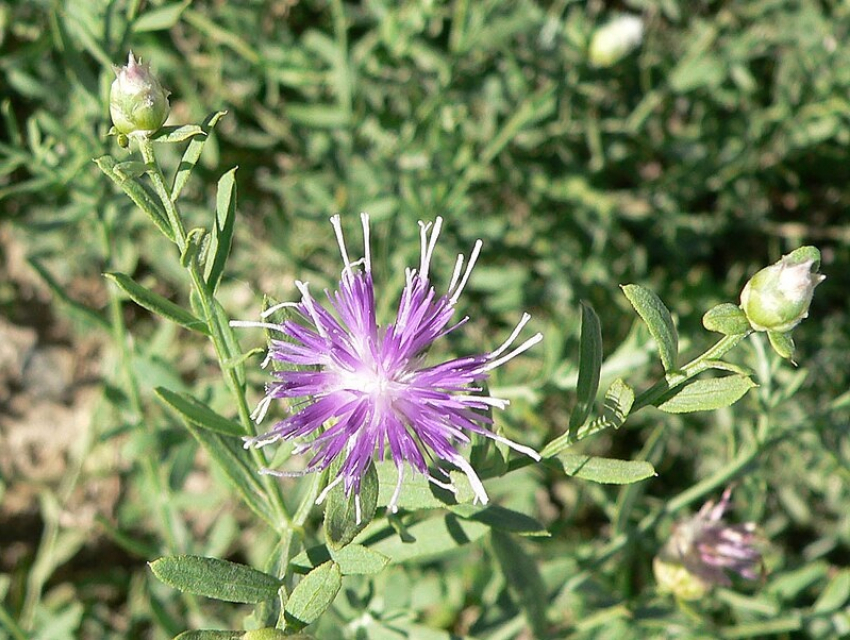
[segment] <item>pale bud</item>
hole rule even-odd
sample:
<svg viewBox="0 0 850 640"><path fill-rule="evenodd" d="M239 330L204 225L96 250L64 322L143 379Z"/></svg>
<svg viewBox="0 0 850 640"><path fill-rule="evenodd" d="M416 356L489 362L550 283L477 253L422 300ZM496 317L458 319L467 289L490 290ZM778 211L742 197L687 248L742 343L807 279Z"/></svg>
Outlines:
<svg viewBox="0 0 850 640"><path fill-rule="evenodd" d="M809 246L799 248L776 263L759 271L747 283L741 293L741 307L755 331L766 331L780 334L789 332L807 316L815 287L825 279L824 275L817 273L820 262L820 252L814 247Z"/></svg>
<svg viewBox="0 0 850 640"><path fill-rule="evenodd" d="M638 16L624 14L617 17L596 30L593 35L590 44L588 54L591 65L598 67L608 67L614 65L638 47L642 43L644 28L642 20Z"/></svg>
<svg viewBox="0 0 850 640"><path fill-rule="evenodd" d="M167 119L170 108L168 100L169 94L151 72L148 65L136 60L131 52L126 66L119 68L115 66L116 79L112 84L110 96L110 112L115 129L119 134L148 136L159 130Z"/></svg>

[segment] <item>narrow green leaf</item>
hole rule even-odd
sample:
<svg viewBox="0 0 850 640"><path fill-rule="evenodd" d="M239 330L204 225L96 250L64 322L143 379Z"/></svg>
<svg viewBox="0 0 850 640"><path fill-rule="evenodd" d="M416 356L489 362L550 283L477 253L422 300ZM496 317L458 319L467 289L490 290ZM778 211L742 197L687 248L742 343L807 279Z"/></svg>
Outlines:
<svg viewBox="0 0 850 640"><path fill-rule="evenodd" d="M85 321L90 323L101 329L110 330L110 322L96 311L77 301L70 297L62 286L55 280L50 272L37 260L29 257L28 262L31 266L39 275L51 291L52 294L63 303L69 307L71 311Z"/></svg>
<svg viewBox="0 0 850 640"><path fill-rule="evenodd" d="M202 124L201 128L205 135L192 138L183 155L174 180L171 191L171 197L172 201L176 201L189 178L200 157L201 153L210 133L218 122L227 112L225 111L219 111L208 116Z"/></svg>
<svg viewBox="0 0 850 640"><path fill-rule="evenodd" d="M285 616L287 624L287 630L292 629L297 631L317 620L332 603L341 587L342 580L339 566L335 562L331 561L323 564L313 570L304 577L293 590L289 597L285 609Z"/></svg>
<svg viewBox="0 0 850 640"><path fill-rule="evenodd" d="M211 630L193 630L191 631L185 631L177 636L172 640L243 640L245 631Z"/></svg>
<svg viewBox="0 0 850 640"><path fill-rule="evenodd" d="M348 125L350 118L346 111L334 105L325 105L314 103L309 104L291 103L286 108L286 115L292 122L296 124L319 129L331 129L344 127Z"/></svg>
<svg viewBox="0 0 850 640"><path fill-rule="evenodd" d="M201 429L186 420L186 427L204 448L210 456L220 467L233 487L243 499L248 507L275 529L279 529L281 525L270 508L269 501L265 490L258 479L258 470L248 466L247 457L243 448L237 444L235 439L223 437L206 429Z"/></svg>
<svg viewBox="0 0 850 640"><path fill-rule="evenodd" d="M180 257L180 262L182 267L187 268L200 256L204 254L204 249L208 244L206 229L196 227L192 229L187 233L185 246Z"/></svg>
<svg viewBox="0 0 850 640"><path fill-rule="evenodd" d="M464 504L447 507L451 512L465 519L483 523L494 529L523 536L536 537L547 537L551 535L546 528L533 517L498 505L482 505Z"/></svg>
<svg viewBox="0 0 850 640"><path fill-rule="evenodd" d="M546 589L535 560L527 553L523 547L508 534L493 530L489 542L504 577L506 585L524 614L535 638L544 638L547 634L546 612L548 601Z"/></svg>
<svg viewBox="0 0 850 640"><path fill-rule="evenodd" d="M757 386L749 377L740 375L732 375L719 378L709 378L690 381L666 394L657 407L663 411L670 413L683 413L713 410L728 406L735 403L750 389Z"/></svg>
<svg viewBox="0 0 850 640"><path fill-rule="evenodd" d="M197 426L228 436L242 436L247 435L241 425L220 415L204 404L185 393L175 393L163 387L156 387L155 391L162 401L178 412L182 417Z"/></svg>
<svg viewBox="0 0 850 640"><path fill-rule="evenodd" d="M793 361L793 356L795 348L795 345L790 333L786 333L768 332L768 338L771 345L775 352L783 358Z"/></svg>
<svg viewBox="0 0 850 640"><path fill-rule="evenodd" d="M192 314L176 304L137 283L131 278L125 274L115 272L103 274L114 282L138 304L152 312L191 330L196 331L205 335L209 335L209 330L206 324Z"/></svg>
<svg viewBox="0 0 850 640"><path fill-rule="evenodd" d="M602 484L631 484L656 475L655 469L651 463L644 461L629 461L562 452L555 457L547 460L547 464L556 465L567 475Z"/></svg>
<svg viewBox="0 0 850 640"><path fill-rule="evenodd" d="M413 541L405 542L395 534L372 543L365 541L366 546L390 558L390 563L397 564L405 562L427 560L450 552L479 539L491 529L488 524L462 519L452 513L447 515L433 518L415 524L406 529Z"/></svg>
<svg viewBox="0 0 850 640"><path fill-rule="evenodd" d="M838 571L832 578L829 583L817 599L813 607L813 611L820 614L832 612L844 608L850 599L850 569L844 569Z"/></svg>
<svg viewBox="0 0 850 640"><path fill-rule="evenodd" d="M710 331L717 332L727 335L738 335L746 333L751 329L750 325L742 309L738 306L731 303L723 303L712 308L705 313L702 319L703 326Z"/></svg>
<svg viewBox="0 0 850 640"><path fill-rule="evenodd" d="M624 293L638 314L647 326L657 344L659 355L665 370L670 371L675 370L678 351L678 335L670 312L654 292L639 285L630 284L621 286Z"/></svg>
<svg viewBox="0 0 850 640"><path fill-rule="evenodd" d="M328 493L324 517L324 531L328 546L335 550L341 549L351 542L372 520L376 512L379 492L378 477L374 464L370 464L361 481L359 497L352 491L348 497L341 482ZM328 470L329 482L337 477L343 462L341 457ZM357 506L359 498L359 514Z"/></svg>
<svg viewBox="0 0 850 640"><path fill-rule="evenodd" d="M411 471L408 467L404 473L401 490L398 497L397 505L400 509L417 510L439 508L454 504L472 502L474 498L474 493L465 474L455 471L449 473L456 490L456 495L433 484L424 475ZM387 506L396 488L398 479L398 472L395 463L390 461L375 462L378 475L379 492L377 506Z"/></svg>
<svg viewBox="0 0 850 640"><path fill-rule="evenodd" d="M215 292L223 272L231 247L235 220L236 200L235 167L222 176L218 182L217 193L216 216L211 238L205 269L205 280L210 291Z"/></svg>
<svg viewBox="0 0 850 640"><path fill-rule="evenodd" d="M144 188L143 184L130 176L117 171L114 159L109 156L102 156L94 161L104 174L108 177L144 212L167 238L174 241L174 235L162 204L156 197L152 195Z"/></svg>
<svg viewBox="0 0 850 640"><path fill-rule="evenodd" d="M258 603L275 597L282 583L279 579L247 566L215 558L186 555L162 557L148 564L155 576L164 583L181 591L229 602L248 603Z"/></svg>
<svg viewBox="0 0 850 640"><path fill-rule="evenodd" d="M163 127L151 136L151 141L159 143L179 143L199 135L205 135L203 129L197 125L183 125L181 126L171 126Z"/></svg>
<svg viewBox="0 0 850 640"><path fill-rule="evenodd" d="M580 343L579 368L577 387L577 403L570 417L569 432L574 433L576 429L585 422L595 401L599 386L603 356L601 328L598 316L589 304L582 303L581 308L582 313Z"/></svg>
<svg viewBox="0 0 850 640"><path fill-rule="evenodd" d="M318 545L303 551L291 560L291 565L297 573L306 573L330 560L334 560L338 564L342 575L373 575L381 572L389 562L389 558L385 555L359 544L350 544L337 551L330 549L324 545Z"/></svg>
<svg viewBox="0 0 850 640"><path fill-rule="evenodd" d="M541 453L542 459L551 458L576 443L598 432L611 428L617 429L623 424L630 412L635 398L634 392L630 386L618 377L611 385L606 393L602 415L591 422L581 427L573 434L568 431L547 444Z"/></svg>
<svg viewBox="0 0 850 640"><path fill-rule="evenodd" d="M137 33L159 31L170 29L177 23L184 9L190 4L192 0L183 0L182 2L169 4L160 7L147 12L140 16L132 25L132 32Z"/></svg>

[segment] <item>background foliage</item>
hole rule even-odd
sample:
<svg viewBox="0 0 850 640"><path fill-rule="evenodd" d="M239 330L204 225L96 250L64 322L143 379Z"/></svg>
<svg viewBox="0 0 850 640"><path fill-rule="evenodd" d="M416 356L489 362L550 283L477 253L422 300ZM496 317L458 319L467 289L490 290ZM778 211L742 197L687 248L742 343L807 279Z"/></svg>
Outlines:
<svg viewBox="0 0 850 640"><path fill-rule="evenodd" d="M372 214L376 276L388 311L418 253L416 220L446 217L437 277L448 278L454 255L482 237L486 245L464 303L474 323L446 349L460 353L489 346L528 309L546 343L497 375L490 386L514 400L501 422L513 439L538 447L566 430L575 397L581 299L599 311L606 357L602 389L618 375L641 388L660 374L650 338L635 320L617 284L638 282L656 291L676 315L684 350L702 351L712 340L699 326L702 313L716 303L735 300L748 275L803 243L820 246L827 280L817 291L810 316L796 331L798 368L782 363L757 339L736 353L740 363L755 368L760 386L730 410L679 416L648 410L587 446L599 455L652 461L659 476L621 490L538 470L487 486L502 505L531 513L548 527L551 538L495 536L445 557L388 569L373 579L348 576L318 638L537 637L527 627L531 592L544 593L552 637L691 637L692 633L738 637L796 633L825 638L848 632L846 566L850 560L848 253L850 105L850 8L839 2L764 0L744 3L635 0L623 2L334 2L281 0L226 2L0 1L0 77L4 134L0 146L2 369L0 436L0 630L31 629L33 638L169 638L187 628L240 628L247 609L182 595L155 580L144 562L168 553L220 556L262 567L274 541L252 512L235 503L222 476L152 390L160 385L201 398L226 416L233 415L206 341L129 304L101 273L119 270L183 305L187 282L171 247L90 162L105 153L125 154L108 136L108 88L130 49L150 63L172 95L172 122L199 122L210 112L227 109L182 199L192 226L209 222L219 175L238 165L239 213L232 254L220 293L232 318L256 318L263 295L292 300L296 277L319 287L334 285L339 259L327 217L339 211L352 231L361 209ZM740 473L734 519L760 522L771 545L767 580L744 592L721 590L689 611L656 592L649 565L672 522L635 535L637 522L725 466L766 427L786 437ZM609 69L589 66L586 49L592 31L621 9L643 16L647 34L639 50ZM541 582L519 589L499 556L539 565ZM609 557L606 545L624 534L628 542ZM286 481L294 504L304 484ZM261 346L262 337L248 334L242 345ZM250 373L259 397L262 374ZM163 160L174 169L179 150Z"/></svg>

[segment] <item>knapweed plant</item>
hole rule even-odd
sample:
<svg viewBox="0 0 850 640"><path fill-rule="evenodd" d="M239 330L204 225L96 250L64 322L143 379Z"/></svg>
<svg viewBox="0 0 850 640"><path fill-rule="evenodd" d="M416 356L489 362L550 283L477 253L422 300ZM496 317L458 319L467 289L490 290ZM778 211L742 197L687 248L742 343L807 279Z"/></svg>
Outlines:
<svg viewBox="0 0 850 640"><path fill-rule="evenodd" d="M515 473L566 474L572 482L624 485L623 502L657 474L649 459L622 460L575 451L576 444L601 433L626 429L630 417L642 410L681 414L718 410L734 404L758 383L752 370L725 357L749 337L763 350L761 333L785 360L793 357L792 329L807 315L814 288L821 280L818 249L804 246L753 276L742 291L740 304L724 303L705 312L704 328L722 335L700 355L684 359L674 317L658 296L640 284L625 284L621 290L654 341L664 374L654 383L639 389L617 376L600 395L604 364L600 320L590 304L582 304L575 398L566 429L542 441L520 429L506 430L499 417L512 409L508 398L489 391L491 372L512 361L538 368L547 342L529 315L516 309L514 328L469 352L453 353L472 320L462 294L473 279L476 260L489 249L479 241L449 269L435 260L441 229L465 225L448 210L420 222L420 262L392 275L401 291L393 312L384 313L371 247L369 215L359 215L363 250L354 252L347 240L358 218L346 212L330 218L342 263L335 290L319 292L298 279L294 291L270 291L252 307L226 310L216 295L227 268L237 216L235 171L227 171L219 181L216 205L205 226L187 229L179 199L222 112L197 125L161 127L168 113L168 92L132 54L113 85L111 109L122 152L97 159L98 166L146 215L174 246L173 258L189 276L191 308L179 306L121 272L107 276L139 305L211 341L230 398L228 411L217 412L202 398L162 386L156 392L165 406L181 418L237 495L272 532L277 543L256 567L221 559L177 554L151 560L150 569L160 581L186 594L188 610L198 611L197 596L256 606L241 629L187 629L178 638L267 640L280 637L456 637L380 605L393 595L368 596L379 575L486 544L486 558L501 575L518 604L519 615L483 617L481 638L561 638L569 634L551 614L551 607L587 581L595 568L690 505L721 493L779 441L767 424L731 462L647 516L627 535L620 531L576 572L553 564L544 572L519 537L548 537L547 528L521 507L501 505ZM666 544L658 543L656 568L662 587L683 599L706 593L713 585L732 585L731 574L755 581L763 570L755 524L727 525L721 519L730 502L729 489L718 503L709 501L695 517L681 521ZM166 177L157 156L162 145L186 145L175 173ZM251 383L264 368L265 391ZM273 303L272 298L292 294L295 300ZM323 510L323 527L315 527L317 511ZM250 398L262 397L252 412ZM487 483L500 487L494 498Z"/></svg>

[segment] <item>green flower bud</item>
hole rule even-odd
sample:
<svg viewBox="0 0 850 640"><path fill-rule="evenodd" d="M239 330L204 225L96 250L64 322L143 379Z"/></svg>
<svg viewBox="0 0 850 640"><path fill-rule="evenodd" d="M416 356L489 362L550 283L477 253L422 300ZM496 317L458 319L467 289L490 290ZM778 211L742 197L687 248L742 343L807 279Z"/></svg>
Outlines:
<svg viewBox="0 0 850 640"><path fill-rule="evenodd" d="M590 64L596 67L609 67L614 65L638 47L642 43L644 29L642 20L638 17L633 15L620 15L595 31L591 40L588 53Z"/></svg>
<svg viewBox="0 0 850 640"><path fill-rule="evenodd" d="M169 93L152 74L148 66L136 60L131 51L126 67L114 67L117 78L112 84L110 98L110 112L115 129L120 134L149 136L161 128L168 116L170 108L168 100Z"/></svg>
<svg viewBox="0 0 850 640"><path fill-rule="evenodd" d="M745 286L741 294L741 307L754 330L781 334L790 331L807 316L814 289L826 277L816 272L820 263L820 252L814 247L808 246L799 248L776 263L763 269L754 275Z"/></svg>

